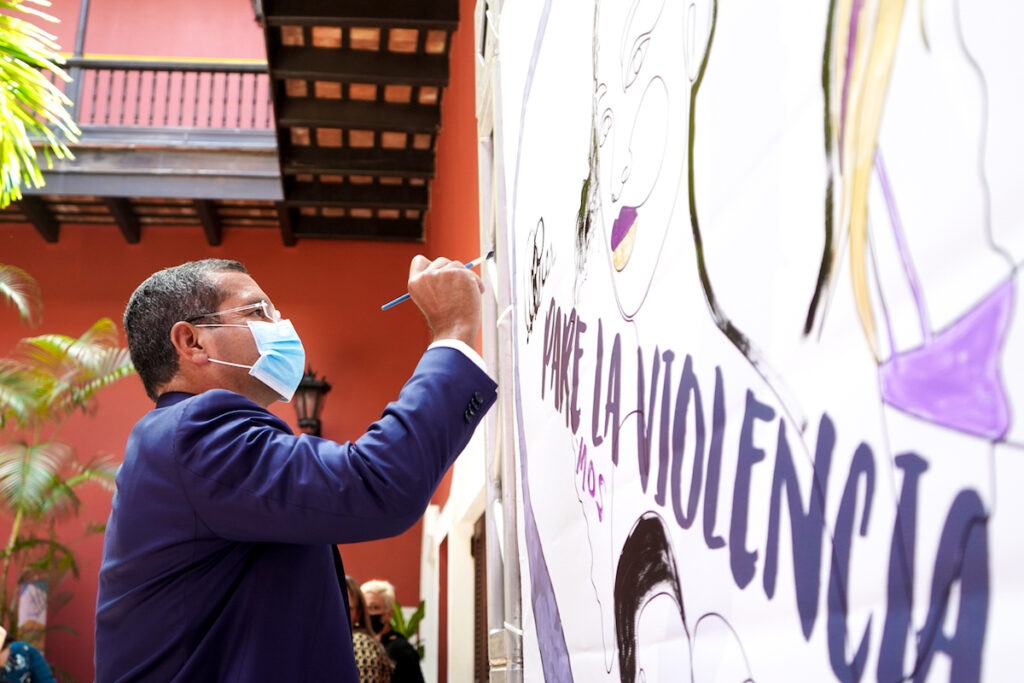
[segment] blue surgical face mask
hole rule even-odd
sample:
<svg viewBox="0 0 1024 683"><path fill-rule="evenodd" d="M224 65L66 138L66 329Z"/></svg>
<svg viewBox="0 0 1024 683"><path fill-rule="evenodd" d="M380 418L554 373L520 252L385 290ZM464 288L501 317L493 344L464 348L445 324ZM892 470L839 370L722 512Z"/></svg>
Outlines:
<svg viewBox="0 0 1024 683"><path fill-rule="evenodd" d="M282 401L289 402L303 377L305 365L305 354L301 341L289 319L276 322L248 321L247 325L254 337L260 356L252 366L209 358L210 362L250 369L249 374L255 377L280 395Z"/></svg>

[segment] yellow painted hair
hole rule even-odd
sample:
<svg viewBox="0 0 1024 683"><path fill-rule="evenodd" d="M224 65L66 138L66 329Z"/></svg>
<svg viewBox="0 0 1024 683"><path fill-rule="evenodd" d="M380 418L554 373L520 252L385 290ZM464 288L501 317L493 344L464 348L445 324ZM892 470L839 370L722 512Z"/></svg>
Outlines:
<svg viewBox="0 0 1024 683"><path fill-rule="evenodd" d="M830 171L838 181L838 196L833 205L833 224L849 231L851 276L855 301L862 328L875 358L879 358L875 321L869 294L867 272L867 216L868 190L873 168L878 134L906 0L863 0L854 16L854 0L837 0L831 39L830 74L830 125L832 149L837 151ZM858 23L854 43L850 45L850 26L855 19ZM852 51L850 70L847 76L847 60ZM844 85L846 92L846 105L843 109Z"/></svg>

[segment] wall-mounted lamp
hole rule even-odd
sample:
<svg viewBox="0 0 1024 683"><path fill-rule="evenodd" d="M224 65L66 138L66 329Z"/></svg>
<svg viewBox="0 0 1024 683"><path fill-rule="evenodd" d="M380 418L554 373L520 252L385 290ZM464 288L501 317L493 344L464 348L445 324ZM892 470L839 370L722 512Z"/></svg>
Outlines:
<svg viewBox="0 0 1024 683"><path fill-rule="evenodd" d="M298 419L299 428L314 436L320 436L321 430L320 414L323 406L324 396L331 390L331 385L324 379L317 379L312 368L308 367L300 382L294 396L294 401Z"/></svg>

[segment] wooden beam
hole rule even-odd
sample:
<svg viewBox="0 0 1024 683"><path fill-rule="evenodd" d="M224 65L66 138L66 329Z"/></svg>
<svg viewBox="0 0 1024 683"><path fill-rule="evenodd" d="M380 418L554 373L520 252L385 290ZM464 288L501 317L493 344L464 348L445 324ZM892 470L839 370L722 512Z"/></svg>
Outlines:
<svg viewBox="0 0 1024 683"><path fill-rule="evenodd" d="M132 208L130 203L127 199L119 197L104 197L103 201L111 215L113 216L127 243L131 244L135 244L139 243L141 235L141 230L139 221Z"/></svg>
<svg viewBox="0 0 1024 683"><path fill-rule="evenodd" d="M271 25L365 26L456 29L459 23L458 0L328 0L263 0L264 22Z"/></svg>
<svg viewBox="0 0 1024 683"><path fill-rule="evenodd" d="M115 192L122 197L281 200L277 143L273 132L268 132L269 147L256 149L239 146L231 147L220 146L207 149L189 147L187 142L169 137L163 142L159 137L122 137L118 144L115 137L105 138L106 142L75 147L75 160L55 159L53 168L46 171L46 186L40 194L62 196L76 196L103 197Z"/></svg>
<svg viewBox="0 0 1024 683"><path fill-rule="evenodd" d="M194 209L200 220L209 245L214 246L219 246L222 241L222 228L215 201L210 200L194 200Z"/></svg>
<svg viewBox="0 0 1024 683"><path fill-rule="evenodd" d="M284 246L295 246L296 242L296 237L293 229L292 214L291 209L283 202L277 202L276 205L279 221L279 227L282 238L282 242Z"/></svg>
<svg viewBox="0 0 1024 683"><path fill-rule="evenodd" d="M294 227L296 236L301 238L318 239L351 239L412 242L423 242L423 234L422 219L392 219L307 216L297 216Z"/></svg>
<svg viewBox="0 0 1024 683"><path fill-rule="evenodd" d="M309 98L297 99L286 98L281 104L277 118L280 127L305 126L330 127L396 131L415 133L436 133L440 127L440 109L437 105L399 104Z"/></svg>
<svg viewBox="0 0 1024 683"><path fill-rule="evenodd" d="M55 216L41 197L25 194L18 202L19 209L40 234L47 243L57 243L59 238L60 226Z"/></svg>
<svg viewBox="0 0 1024 683"><path fill-rule="evenodd" d="M302 174L329 174L433 178L434 173L434 152L429 150L399 150L372 148L330 148L306 146L286 146L281 149L282 170L285 175Z"/></svg>
<svg viewBox="0 0 1024 683"><path fill-rule="evenodd" d="M449 68L447 55L419 54L384 52L332 50L309 47L280 46L275 49L270 66L271 76L276 79L292 78L314 80L385 84L429 85L443 87L447 85Z"/></svg>
<svg viewBox="0 0 1024 683"><path fill-rule="evenodd" d="M287 180L285 189L286 203L290 206L320 206L363 207L426 210L429 205L429 192L427 186L391 185L357 185L346 183L299 183Z"/></svg>

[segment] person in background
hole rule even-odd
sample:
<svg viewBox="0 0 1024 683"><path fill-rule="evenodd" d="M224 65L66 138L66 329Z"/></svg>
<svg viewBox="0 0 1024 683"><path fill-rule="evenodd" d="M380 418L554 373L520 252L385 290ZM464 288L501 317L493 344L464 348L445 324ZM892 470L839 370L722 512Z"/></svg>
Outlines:
<svg viewBox="0 0 1024 683"><path fill-rule="evenodd" d="M386 650L388 655L394 664L394 668L391 679L392 683L424 683L418 652L405 637L391 629L391 622L395 601L394 587L389 581L376 579L362 584L361 588L370 620L370 627Z"/></svg>
<svg viewBox="0 0 1024 683"><path fill-rule="evenodd" d="M392 666L383 646L377 640L369 629L367 607L358 583L352 576L346 576L354 653L359 675L360 683L390 683Z"/></svg>
<svg viewBox="0 0 1024 683"><path fill-rule="evenodd" d="M156 409L143 416L129 435L106 530L98 590L95 629L95 681L215 681L219 683L275 683L280 680L358 683L338 545L398 535L420 519L441 479L463 449L496 397L496 386L473 347L481 324L483 283L460 262L416 256L409 267L408 292L425 317L433 339L398 396L361 438L347 444L293 432L287 423L266 409L278 400L290 401L307 367L302 343L294 328L240 262L213 258L158 271L135 289L123 318L132 361ZM325 306L315 322L328 330L353 323L341 314L348 296L325 280L320 288ZM391 361L388 349L380 349L382 363Z"/></svg>
<svg viewBox="0 0 1024 683"><path fill-rule="evenodd" d="M43 655L36 648L25 642L13 640L4 628L0 627L0 636L3 640L3 644L0 650L0 662L4 663L3 680L16 683L57 683Z"/></svg>

